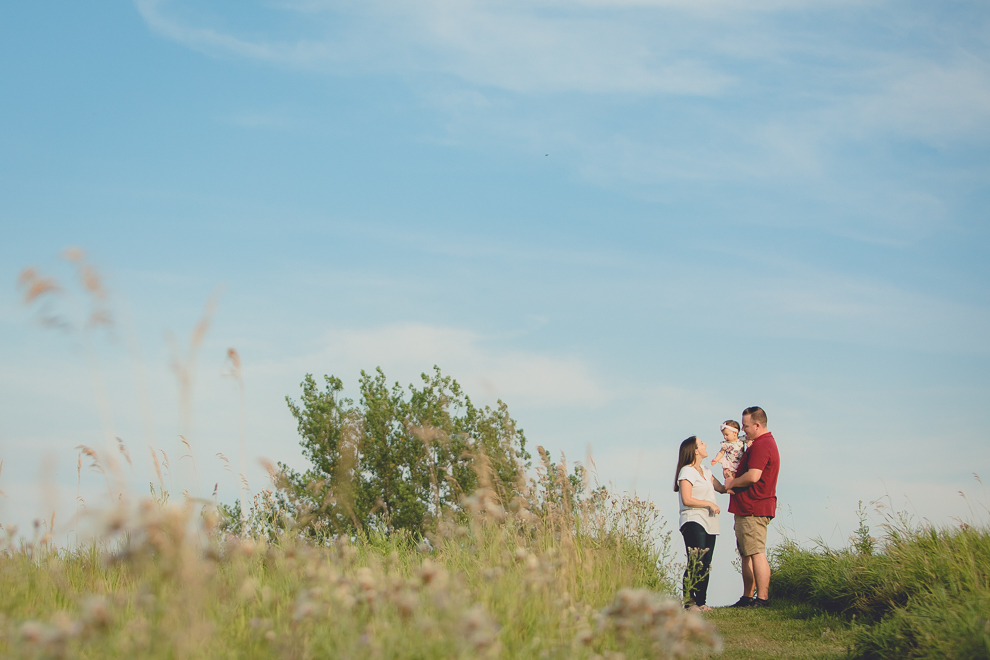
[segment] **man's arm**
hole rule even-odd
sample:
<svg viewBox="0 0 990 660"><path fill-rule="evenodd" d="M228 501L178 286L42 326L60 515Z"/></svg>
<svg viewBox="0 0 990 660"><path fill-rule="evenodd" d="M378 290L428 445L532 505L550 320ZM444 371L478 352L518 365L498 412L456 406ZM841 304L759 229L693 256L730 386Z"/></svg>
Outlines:
<svg viewBox="0 0 990 660"><path fill-rule="evenodd" d="M731 484L731 488L734 489L746 487L759 482L762 475L763 470L752 468L742 475L735 477Z"/></svg>

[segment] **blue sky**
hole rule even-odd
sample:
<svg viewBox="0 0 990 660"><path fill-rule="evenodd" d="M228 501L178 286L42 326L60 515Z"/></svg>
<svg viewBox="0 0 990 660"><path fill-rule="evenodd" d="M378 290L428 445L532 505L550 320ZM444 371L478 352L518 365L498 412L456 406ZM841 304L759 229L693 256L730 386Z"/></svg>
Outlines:
<svg viewBox="0 0 990 660"><path fill-rule="evenodd" d="M532 442L580 461L591 444L601 480L648 495L675 517L670 481L678 442L692 433L716 443L719 423L752 403L766 407L783 455L780 495L793 533L841 544L852 530L856 502L887 496L893 506L939 522L986 513L987 495L972 474L990 475L982 444L990 395L989 183L990 175L990 12L983 3L597 0L353 2L312 0L260 2L141 1L90 5L9 2L0 9L0 283L0 445L4 460L0 516L21 521L61 507L60 521L72 516L78 443L102 447L110 433L132 446L134 489L150 480L149 442L177 456L180 431L192 438L200 488L232 500L237 487L214 454L239 454L237 387L223 372L226 349L235 346L244 360L248 477L255 490L265 483L256 456L300 464L294 425L283 403L306 373L334 373L353 388L360 370L380 366L404 384L437 363L482 403L504 398ZM14 287L20 269L33 265L67 285L58 308L83 315L85 297L69 294L72 272L58 253L70 245L82 246L107 281L116 325L92 338L94 369L81 335L41 329ZM183 428L166 334L187 342L209 296L222 285L217 312L197 358L192 427ZM728 536L716 554L726 602L737 596ZM98 498L100 477L84 470L79 491ZM107 390L94 398L94 372Z"/></svg>

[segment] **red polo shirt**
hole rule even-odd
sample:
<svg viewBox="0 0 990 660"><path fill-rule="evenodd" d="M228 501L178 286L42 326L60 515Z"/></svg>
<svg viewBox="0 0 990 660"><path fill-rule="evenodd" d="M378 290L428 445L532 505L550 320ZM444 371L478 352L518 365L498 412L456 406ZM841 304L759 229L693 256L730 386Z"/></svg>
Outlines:
<svg viewBox="0 0 990 660"><path fill-rule="evenodd" d="M740 490L730 497L729 513L747 516L774 517L776 510L776 487L779 469L779 455L777 445L771 433L767 432L756 438L751 446L742 456L736 474L740 477L750 469L762 469L762 475L758 482Z"/></svg>

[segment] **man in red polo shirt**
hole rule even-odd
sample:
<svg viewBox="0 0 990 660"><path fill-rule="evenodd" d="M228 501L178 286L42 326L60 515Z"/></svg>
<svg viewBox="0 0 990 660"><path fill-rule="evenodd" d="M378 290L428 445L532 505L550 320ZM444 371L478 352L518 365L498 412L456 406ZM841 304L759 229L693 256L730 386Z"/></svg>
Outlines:
<svg viewBox="0 0 990 660"><path fill-rule="evenodd" d="M770 569L766 555L767 526L776 513L776 486L779 469L779 454L775 440L767 428L767 416L762 408L754 406L744 409L742 419L742 429L752 443L740 460L735 479L731 482L729 512L735 513L735 532L738 550L741 557L744 592L740 600L732 607L763 607L769 605L769 593ZM757 594L753 598L754 586Z"/></svg>

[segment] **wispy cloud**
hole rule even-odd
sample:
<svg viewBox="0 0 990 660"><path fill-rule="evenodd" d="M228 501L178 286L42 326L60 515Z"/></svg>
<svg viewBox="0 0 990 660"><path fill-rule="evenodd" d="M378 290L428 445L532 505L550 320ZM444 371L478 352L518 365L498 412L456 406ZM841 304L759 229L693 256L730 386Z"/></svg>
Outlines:
<svg viewBox="0 0 990 660"><path fill-rule="evenodd" d="M381 366L390 380L405 382L418 381L418 374L430 370L435 363L463 384L469 393L476 392L491 403L498 397L518 407L547 406L581 407L606 403L609 398L598 384L589 366L580 357L523 350L501 346L497 338L483 336L473 331L453 327L418 323L396 323L366 328L336 328L327 333L324 345L317 353L291 358L290 363L271 363L262 368L267 377L276 372L304 373L308 371L353 376L363 369L368 370Z"/></svg>
<svg viewBox="0 0 990 660"><path fill-rule="evenodd" d="M864 21L875 21L886 4L778 0L756 3L715 0L688 2L680 0L553 0L497 3L480 0L423 0L400 4L378 1L308 0L241 6L237 13L218 11L210 17L176 0L134 0L140 14L153 30L185 45L214 55L242 57L287 66L341 73L450 73L470 84L513 92L544 94L557 92L663 94L692 97L733 95L745 108L753 91L783 104L760 113L779 127L784 116L800 131L817 133L815 123L850 133L892 131L923 140L968 139L974 131L984 135L990 122L990 67L985 44L968 34L977 27L950 23L948 34L912 36L925 17L919 9L905 8L896 23L904 38L873 44L866 33L851 37L827 28L851 12L860 12ZM460 93L459 101L481 110L491 107L491 98L471 91ZM956 49L938 48L938 41L959 40ZM238 30L239 18L252 16L252 27ZM823 28L808 24L820 15Z"/></svg>
<svg viewBox="0 0 990 660"><path fill-rule="evenodd" d="M990 354L984 338L990 333L990 308L971 302L963 302L914 290L908 290L881 280L796 268L788 273L788 277L749 280L748 285L759 291L761 302L755 306L779 335L876 347L979 356Z"/></svg>
<svg viewBox="0 0 990 660"><path fill-rule="evenodd" d="M897 245L908 245L946 227L953 203L937 171L943 164L928 159L909 181L896 169L913 147L936 150L941 155L984 145L990 136L990 53L978 23L953 14L935 20L924 6L874 2L686 0L556 0L493 2L482 0L420 0L399 4L377 0L299 0L221 9L174 0L134 0L145 22L159 34L214 56L348 76L383 73L404 76L432 119L421 140L473 148L504 148L553 157L550 166L567 168L594 185L655 201L671 201L687 186L704 198L725 184L764 187L756 199L795 197L829 213L781 213L773 222L804 225L855 240ZM242 127L284 128L285 116L248 112L227 119ZM963 175L986 177L969 162ZM766 215L766 209L752 208L752 215Z"/></svg>
<svg viewBox="0 0 990 660"><path fill-rule="evenodd" d="M310 26L315 21L323 29L300 29L306 36L239 35L232 31L179 18L172 4L161 0L135 0L140 14L152 29L187 46L213 54L243 57L282 65L320 70L404 73L434 72L454 75L472 83L519 92L558 92L562 91L656 93L705 96L719 93L733 78L680 48L685 38L669 28L661 34L624 15L622 10L643 5L607 8L582 3L539 5L436 1L402 4L373 2L281 3L282 20L292 20L286 10L305 13Z"/></svg>
<svg viewBox="0 0 990 660"><path fill-rule="evenodd" d="M848 115L856 121L850 125L859 129L860 133L879 131L916 138L940 146L960 140L968 141L990 139L990 64L987 60L970 56L962 56L954 61L943 63L926 62L902 63L877 92L851 98Z"/></svg>

